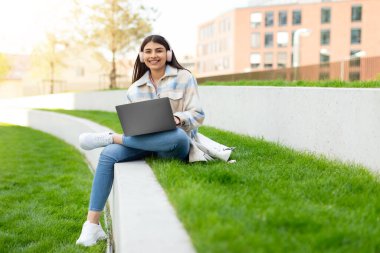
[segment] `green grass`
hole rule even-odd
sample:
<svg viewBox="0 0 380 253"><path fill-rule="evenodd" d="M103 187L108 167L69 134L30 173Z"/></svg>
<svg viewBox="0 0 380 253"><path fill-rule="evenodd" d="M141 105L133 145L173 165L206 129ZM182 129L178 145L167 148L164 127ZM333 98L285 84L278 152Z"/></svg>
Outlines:
<svg viewBox="0 0 380 253"><path fill-rule="evenodd" d="M83 157L75 148L52 136L42 132L23 127L0 124L0 252L8 253L31 252L105 252L106 242L102 242L94 247L88 248L76 246L75 242L79 236L82 225L86 218L89 196L93 177Z"/></svg>
<svg viewBox="0 0 380 253"><path fill-rule="evenodd" d="M256 252L332 252L353 253L362 252L371 253L380 252L380 185L379 178L360 166L348 165L314 156L310 154L297 152L285 147L259 139L238 135L208 127L202 127L201 132L215 140L230 146L238 147L231 158L238 160L235 164L219 162L185 164L174 160L147 159L159 181L166 191L180 218L190 235L198 253L239 252L243 253ZM91 119L97 121L114 118L114 122L108 121L108 127L113 128L120 126L114 113L83 111L66 111L66 113Z"/></svg>
<svg viewBox="0 0 380 253"><path fill-rule="evenodd" d="M331 81L294 81L272 80L240 80L242 81L228 82L218 82L210 81L199 84L202 86L271 86L290 87L288 86L295 87L323 87L346 88L380 88L380 81L360 81L346 82L330 80Z"/></svg>

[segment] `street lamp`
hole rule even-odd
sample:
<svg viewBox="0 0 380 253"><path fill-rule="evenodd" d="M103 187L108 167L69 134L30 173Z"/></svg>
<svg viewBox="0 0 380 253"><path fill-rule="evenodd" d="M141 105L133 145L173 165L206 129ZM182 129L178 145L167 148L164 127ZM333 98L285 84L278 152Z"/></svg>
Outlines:
<svg viewBox="0 0 380 253"><path fill-rule="evenodd" d="M310 29L302 28L301 29L297 29L294 33L293 40L293 49L292 47L293 53L293 67L299 67L300 63L300 38L301 36L305 37L310 35L311 34L311 30Z"/></svg>
<svg viewBox="0 0 380 253"><path fill-rule="evenodd" d="M345 76L344 69L344 63L345 61L349 61L356 58L360 58L366 56L366 52L364 51L359 51L351 55L350 56L350 57L342 59L341 61L340 68L340 80L343 81L344 81L344 74Z"/></svg>

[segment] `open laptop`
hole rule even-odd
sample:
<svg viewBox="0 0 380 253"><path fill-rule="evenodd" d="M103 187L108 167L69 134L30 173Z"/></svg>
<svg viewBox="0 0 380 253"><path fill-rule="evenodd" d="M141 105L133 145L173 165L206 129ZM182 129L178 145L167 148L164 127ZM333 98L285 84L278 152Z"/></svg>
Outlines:
<svg viewBox="0 0 380 253"><path fill-rule="evenodd" d="M170 104L169 98L165 97L166 98L162 98L133 103L120 105L116 106L116 110L125 136L133 136L172 130L176 128L172 110Z"/></svg>

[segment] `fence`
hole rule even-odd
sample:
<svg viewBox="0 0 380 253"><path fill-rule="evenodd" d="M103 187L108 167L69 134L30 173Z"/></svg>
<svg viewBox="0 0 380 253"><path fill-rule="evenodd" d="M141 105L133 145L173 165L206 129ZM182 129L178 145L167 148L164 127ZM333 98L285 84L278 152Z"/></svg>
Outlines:
<svg viewBox="0 0 380 253"><path fill-rule="evenodd" d="M359 81L380 80L380 56L376 57L354 58L349 60L337 62L329 62L316 65L303 66L295 68L286 68L262 71L213 76L197 78L199 84L200 83L211 81L227 81L250 80L285 80L289 81L300 80L313 81L324 80Z"/></svg>

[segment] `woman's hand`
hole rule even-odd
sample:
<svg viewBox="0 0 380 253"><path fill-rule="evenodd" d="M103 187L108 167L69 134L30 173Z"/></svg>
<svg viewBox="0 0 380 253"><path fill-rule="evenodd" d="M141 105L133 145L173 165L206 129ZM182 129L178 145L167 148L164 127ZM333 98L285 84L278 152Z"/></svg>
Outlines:
<svg viewBox="0 0 380 253"><path fill-rule="evenodd" d="M180 119L176 116L174 116L174 120L177 126L179 126L181 122L180 123Z"/></svg>

